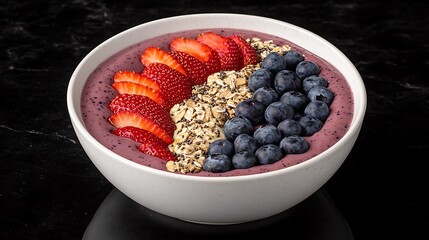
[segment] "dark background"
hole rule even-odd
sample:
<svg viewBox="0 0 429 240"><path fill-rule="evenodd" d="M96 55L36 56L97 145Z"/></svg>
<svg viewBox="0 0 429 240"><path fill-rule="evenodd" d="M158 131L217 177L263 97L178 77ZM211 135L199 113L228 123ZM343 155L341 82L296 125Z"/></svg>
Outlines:
<svg viewBox="0 0 429 240"><path fill-rule="evenodd" d="M109 1L97 0L53 1L32 0L20 1L0 0L0 234L0 239L81 239L100 205L114 188L98 171L88 158L77 140L70 122L66 106L66 94L68 82L74 69L87 53L106 39L131 27L153 20L182 14L220 12L253 14L285 21L307 29L330 41L349 57L361 74L367 88L368 100L367 113L360 136L354 148L340 169L323 189L348 225L355 239L411 239L428 237L429 220L428 199L429 179L428 175L429 121L429 4L410 1L224 1ZM174 230L166 227L162 230L152 232L143 239L161 239ZM126 232L116 239L130 239ZM303 232L312 230L301 226Z"/></svg>

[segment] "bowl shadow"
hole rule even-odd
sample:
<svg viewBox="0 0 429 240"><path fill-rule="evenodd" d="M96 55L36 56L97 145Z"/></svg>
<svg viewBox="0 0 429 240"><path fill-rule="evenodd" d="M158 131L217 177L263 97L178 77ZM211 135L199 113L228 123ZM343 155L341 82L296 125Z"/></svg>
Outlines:
<svg viewBox="0 0 429 240"><path fill-rule="evenodd" d="M274 238L280 234L288 239L316 239L320 240L327 239L331 240L338 239L345 240L354 239L352 232L346 220L336 206L326 190L320 189L308 198L297 205L277 215L264 219L245 223L229 225L209 225L193 223L169 217L146 208L135 202L118 190L114 188L101 204L94 215L83 236L84 240L102 239L106 240L113 239L118 240L149 239L166 239L173 240L186 239L190 240L195 239L234 239L246 237L253 237Z"/></svg>

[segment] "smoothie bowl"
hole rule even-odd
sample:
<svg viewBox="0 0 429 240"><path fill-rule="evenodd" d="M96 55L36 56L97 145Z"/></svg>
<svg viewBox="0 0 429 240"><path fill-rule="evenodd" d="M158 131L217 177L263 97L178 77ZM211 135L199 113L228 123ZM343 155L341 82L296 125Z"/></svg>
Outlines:
<svg viewBox="0 0 429 240"><path fill-rule="evenodd" d="M263 17L235 14L195 14L162 19L140 25L118 34L99 45L84 58L71 76L67 96L68 109L73 126L81 145L98 170L119 190L138 203L154 211L186 221L209 224L235 224L266 218L282 212L304 200L325 184L344 162L358 137L366 109L366 91L360 75L348 58L330 43L313 33L285 22Z"/></svg>

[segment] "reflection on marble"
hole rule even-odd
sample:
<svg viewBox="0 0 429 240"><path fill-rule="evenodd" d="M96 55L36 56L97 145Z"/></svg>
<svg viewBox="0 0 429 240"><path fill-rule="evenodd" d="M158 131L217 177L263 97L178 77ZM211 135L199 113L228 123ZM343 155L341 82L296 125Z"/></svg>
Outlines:
<svg viewBox="0 0 429 240"><path fill-rule="evenodd" d="M217 1L165 0L126 1L100 0L75 0L71 1L47 0L18 1L2 0L0 4L0 162L0 239L81 239L99 205L112 189L110 183L106 181L87 158L72 129L66 106L66 93L68 81L75 67L89 51L106 39L126 29L145 22L174 15L208 12L228 12L260 15L292 23L312 31L330 41L348 56L362 75L368 92L368 109L361 135L347 160L325 187L349 224L356 239L378 238L383 239L410 239L423 233L429 226L427 218L429 200L424 190L429 187L426 156L429 148L429 82L426 77L429 66L429 4L422 1L329 1L325 2L315 1L231 1L221 4Z"/></svg>
<svg viewBox="0 0 429 240"><path fill-rule="evenodd" d="M322 240L343 239L341 240L354 239L353 235L347 222L337 208L327 192L322 189L291 209L269 218L247 223L231 225L206 225L187 222L169 217L152 211L138 204L116 189L113 189L100 206L88 226L83 237L84 240L113 239L117 240L150 239L202 239L238 239L249 238L274 239L278 237L289 239L315 239Z"/></svg>

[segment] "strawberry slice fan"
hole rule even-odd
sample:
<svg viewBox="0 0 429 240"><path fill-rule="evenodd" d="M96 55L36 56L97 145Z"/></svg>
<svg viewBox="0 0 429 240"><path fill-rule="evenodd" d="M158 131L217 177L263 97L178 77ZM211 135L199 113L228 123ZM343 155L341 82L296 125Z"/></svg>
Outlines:
<svg viewBox="0 0 429 240"><path fill-rule="evenodd" d="M171 161L177 160L176 156L168 149L168 145L174 142L173 136L176 127L169 113L172 106L190 98L192 94L192 86L203 84L207 81L208 76L216 72L230 70L237 70L250 64L254 65L259 62L259 58L254 48L243 38L237 35L227 37L211 32L205 32L198 35L196 39L179 37L172 40L169 45L170 53L157 47L147 47L140 56L140 62L145 66L141 74L133 71L121 70L114 74L112 86L119 93L109 104L109 108L113 113L108 120L116 129L111 132L120 137L128 138L138 143L137 148L140 152L157 157L164 160Z"/></svg>

